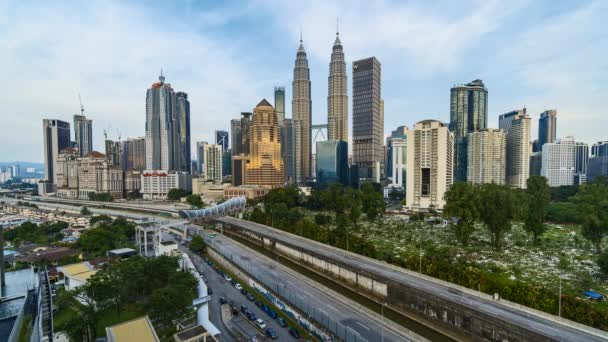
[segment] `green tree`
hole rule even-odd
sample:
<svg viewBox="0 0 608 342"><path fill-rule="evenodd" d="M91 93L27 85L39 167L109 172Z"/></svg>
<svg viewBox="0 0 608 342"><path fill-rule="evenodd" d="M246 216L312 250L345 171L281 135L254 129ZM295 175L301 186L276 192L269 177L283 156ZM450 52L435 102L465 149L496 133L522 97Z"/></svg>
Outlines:
<svg viewBox="0 0 608 342"><path fill-rule="evenodd" d="M454 229L455 234L459 242L465 247L468 243L469 239L475 228L475 222L479 219L480 215L478 208L479 203L478 198L478 191L476 187L470 183L466 182L458 182L453 184L449 190L445 194L445 198L446 204L444 208L444 216L450 219L453 219L451 224Z"/></svg>
<svg viewBox="0 0 608 342"><path fill-rule="evenodd" d="M582 235L594 244L598 254L602 252L601 244L603 239L608 232L608 187L601 178L593 182L582 185L577 193L572 199L578 206L582 214Z"/></svg>
<svg viewBox="0 0 608 342"><path fill-rule="evenodd" d="M501 250L505 232L510 230L512 221L516 214L517 210L512 190L506 186L493 183L480 185L478 204L480 218L490 234L492 246L497 250Z"/></svg>
<svg viewBox="0 0 608 342"><path fill-rule="evenodd" d="M143 197L139 189L137 189L132 191L127 194L127 200L133 200L140 199Z"/></svg>
<svg viewBox="0 0 608 342"><path fill-rule="evenodd" d="M526 195L524 218L524 229L533 235L534 244L538 244L538 239L547 229L546 225L544 224L547 213L547 208L550 201L550 189L546 178L541 176L531 176L527 181Z"/></svg>
<svg viewBox="0 0 608 342"><path fill-rule="evenodd" d="M204 240L201 236L197 235L195 235L192 239L189 246L189 249L198 254L201 254L205 252L206 248L206 244Z"/></svg>
<svg viewBox="0 0 608 342"><path fill-rule="evenodd" d="M360 219L362 212L361 194L360 191L349 187L347 188L345 196L346 196L349 210L348 214L348 218L352 223L355 230L358 228L357 225Z"/></svg>
<svg viewBox="0 0 608 342"><path fill-rule="evenodd" d="M85 206L83 206L80 212L81 215L87 216L91 215L91 211Z"/></svg>
<svg viewBox="0 0 608 342"><path fill-rule="evenodd" d="M362 210L366 213L368 220L373 221L379 216L384 214L385 206L382 193L377 191L372 183L364 183L361 188L361 192Z"/></svg>
<svg viewBox="0 0 608 342"><path fill-rule="evenodd" d="M91 226L97 223L98 222L112 223L113 219L109 216L104 214L100 215L92 216L89 221L89 222Z"/></svg>
<svg viewBox="0 0 608 342"><path fill-rule="evenodd" d="M607 278L608 278L608 252L604 251L598 256L597 263L603 276Z"/></svg>
<svg viewBox="0 0 608 342"><path fill-rule="evenodd" d="M183 189L177 188L174 188L170 189L167 195L167 199L173 201L177 201L181 199L183 197L187 197L185 196L189 195L189 192Z"/></svg>
<svg viewBox="0 0 608 342"><path fill-rule="evenodd" d="M197 208L201 208L206 206L206 205L202 200L201 196L198 194L191 194L186 197L186 202L193 206Z"/></svg>

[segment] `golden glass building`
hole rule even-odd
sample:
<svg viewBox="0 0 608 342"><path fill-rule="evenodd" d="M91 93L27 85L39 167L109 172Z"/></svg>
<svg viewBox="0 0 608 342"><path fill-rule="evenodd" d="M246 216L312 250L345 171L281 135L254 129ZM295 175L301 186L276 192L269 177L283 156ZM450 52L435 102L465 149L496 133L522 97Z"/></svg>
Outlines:
<svg viewBox="0 0 608 342"><path fill-rule="evenodd" d="M283 163L281 155L281 150L280 133L277 119L277 115L271 104L265 98L255 107L249 130L249 136L250 148L249 161L246 168L245 184L276 187L284 185L284 176Z"/></svg>

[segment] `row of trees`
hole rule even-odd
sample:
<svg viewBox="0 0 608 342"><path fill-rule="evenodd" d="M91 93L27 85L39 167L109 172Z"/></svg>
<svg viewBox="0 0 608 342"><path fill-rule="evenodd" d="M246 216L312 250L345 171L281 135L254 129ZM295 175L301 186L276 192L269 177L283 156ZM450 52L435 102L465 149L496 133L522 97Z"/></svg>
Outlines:
<svg viewBox="0 0 608 342"><path fill-rule="evenodd" d="M545 178L540 176L531 176L527 182L527 190L512 189L504 185L490 184L474 185L466 182L453 184L449 191L445 193L446 204L444 211L445 216L450 219L456 236L461 244L466 245L478 222L482 223L490 233L492 246L497 249L501 248L505 233L509 231L513 220L519 220L523 221L525 229L532 235L534 243L538 243L539 239L547 228L545 223L551 198L551 191ZM603 179L598 180L581 186L571 200L580 214L583 235L593 243L599 254L603 238L608 234L608 187Z"/></svg>
<svg viewBox="0 0 608 342"><path fill-rule="evenodd" d="M64 332L74 341L93 341L97 337L95 333L97 324L105 317L104 323L113 324L121 321L121 315L134 308L138 311L145 312L150 316L159 335L168 339L175 330L173 320L184 318L192 313L191 304L196 295L196 280L190 273L178 270L178 261L176 257L162 256L155 258L145 258L138 256L134 256L128 259L115 262L107 265L88 280L86 284L70 292L61 293L56 303L63 310L73 310L78 313L70 318L57 329ZM113 322L107 322L107 316L114 316ZM76 296L84 301L82 305L75 300Z"/></svg>
<svg viewBox="0 0 608 342"><path fill-rule="evenodd" d="M19 247L23 243L28 243L47 244L59 241L63 238L62 230L68 227L67 223L62 221L48 222L38 224L27 221L12 229L3 230L3 234L4 240L12 243L15 247Z"/></svg>

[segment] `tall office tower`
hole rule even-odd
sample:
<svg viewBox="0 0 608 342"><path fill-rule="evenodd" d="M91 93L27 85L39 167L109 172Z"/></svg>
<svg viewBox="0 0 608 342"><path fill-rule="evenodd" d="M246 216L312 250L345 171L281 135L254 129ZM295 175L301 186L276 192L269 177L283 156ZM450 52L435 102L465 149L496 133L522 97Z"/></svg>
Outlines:
<svg viewBox="0 0 608 342"><path fill-rule="evenodd" d="M587 143L581 142L575 142L575 159L574 182L576 184L582 184L586 183L587 177L586 177L588 169L589 157L589 147Z"/></svg>
<svg viewBox="0 0 608 342"><path fill-rule="evenodd" d="M556 137L557 111L555 110L548 110L541 113L539 118L538 141L540 151L542 151L542 146L547 143L551 143L555 141Z"/></svg>
<svg viewBox="0 0 608 342"><path fill-rule="evenodd" d="M219 130L215 130L214 134L215 138L215 144L219 145L221 146L223 151L229 151L229 134L227 131Z"/></svg>
<svg viewBox="0 0 608 342"><path fill-rule="evenodd" d="M57 158L59 152L66 148L70 148L70 124L64 121L52 119L43 119L43 136L44 152L45 174L45 179L51 183L56 185L56 174L55 165Z"/></svg>
<svg viewBox="0 0 608 342"><path fill-rule="evenodd" d="M316 142L316 186L319 188L323 188L333 183L340 183L346 187L348 184L348 151L347 142L340 140L328 140L326 141L320 141Z"/></svg>
<svg viewBox="0 0 608 342"><path fill-rule="evenodd" d="M599 157L608 156L608 141L601 141L593 144L591 148L591 155L594 157Z"/></svg>
<svg viewBox="0 0 608 342"><path fill-rule="evenodd" d="M542 152L538 151L539 152L532 152L530 156L530 164L529 168L530 170L529 175L532 176L539 176L541 175L542 163Z"/></svg>
<svg viewBox="0 0 608 342"><path fill-rule="evenodd" d="M121 142L119 141L105 140L105 156L111 166L120 166L123 159L123 152L121 148Z"/></svg>
<svg viewBox="0 0 608 342"><path fill-rule="evenodd" d="M524 109L511 111L510 112L503 114L499 116L499 129L501 129L507 134L508 134L513 122L514 118L518 116L523 116L527 115L526 110L526 108L522 108Z"/></svg>
<svg viewBox="0 0 608 342"><path fill-rule="evenodd" d="M190 105L187 93L183 92L176 92L174 99L174 106L172 109L173 145L173 164L174 170L186 172L190 173L191 165L191 159L190 124Z"/></svg>
<svg viewBox="0 0 608 342"><path fill-rule="evenodd" d="M386 168L385 173L387 178L393 178L393 148L392 143L393 139L405 139L406 131L409 129L405 126L399 126L396 130L392 131L390 136L386 140L386 147L387 151L386 153L385 164Z"/></svg>
<svg viewBox="0 0 608 342"><path fill-rule="evenodd" d="M589 160L588 168L587 173L587 181L591 182L597 178L597 177L604 176L604 177L608 176L608 154L603 156L592 156Z"/></svg>
<svg viewBox="0 0 608 342"><path fill-rule="evenodd" d="M468 152L467 145L467 134L473 132L478 131L487 127L487 115L488 93L482 80L477 79L470 83L451 88L450 101L450 122L449 127L455 136L455 143L454 176L456 181L467 181L467 156Z"/></svg>
<svg viewBox="0 0 608 342"><path fill-rule="evenodd" d="M542 155L542 160L541 175L547 178L549 186L554 187L565 185L573 185L574 181L576 157L576 144L573 137L566 137L551 143L547 143L543 146Z"/></svg>
<svg viewBox="0 0 608 342"><path fill-rule="evenodd" d="M331 60L329 66L328 89L328 98L327 102L328 108L328 140L340 140L348 143L348 108L347 81L346 64L342 45L337 31L331 55Z"/></svg>
<svg viewBox="0 0 608 342"><path fill-rule="evenodd" d="M81 157L86 155L93 150L92 131L92 120L88 120L84 115L74 115L73 119L74 121L74 130L76 146L79 150L79 154Z"/></svg>
<svg viewBox="0 0 608 342"><path fill-rule="evenodd" d="M536 139L532 141L532 152L541 152L541 148L538 139Z"/></svg>
<svg viewBox="0 0 608 342"><path fill-rule="evenodd" d="M198 172L200 175L204 175L205 171L205 165L204 167L205 161L205 146L209 144L208 143L204 141L200 141L196 143L197 158L197 162Z"/></svg>
<svg viewBox="0 0 608 342"><path fill-rule="evenodd" d="M293 124L293 120L285 118L284 121L283 127L281 127L281 139L282 155L284 166L284 170L285 182L288 184L293 184L295 181L295 160L294 156L295 152L295 140Z"/></svg>
<svg viewBox="0 0 608 342"><path fill-rule="evenodd" d="M222 180L222 160L223 148L221 145L211 144L204 144L204 150L205 180L213 182L215 184L221 184Z"/></svg>
<svg viewBox="0 0 608 342"><path fill-rule="evenodd" d="M293 82L292 117L294 124L296 142L295 143L296 183L300 184L304 184L311 178L311 160L312 156L311 135L311 117L312 113L311 92L310 72L305 50L301 38L295 62Z"/></svg>
<svg viewBox="0 0 608 342"><path fill-rule="evenodd" d="M284 185L283 163L281 155L281 147L277 117L272 105L264 98L254 110L250 128L250 146L249 163L246 168L246 184L268 186L274 187Z"/></svg>
<svg viewBox="0 0 608 342"><path fill-rule="evenodd" d="M384 162L384 153L383 149L384 137L384 123L382 119L383 113L381 95L381 64L375 57L371 57L353 62L353 136L352 138L353 164L358 165L359 177L365 179L378 179Z"/></svg>
<svg viewBox="0 0 608 342"><path fill-rule="evenodd" d="M174 170L174 159L173 154L174 150L173 131L173 111L175 98L175 94L170 84L165 82L165 78L162 73L159 77L159 82L154 83L147 91L146 102L146 169L151 170Z"/></svg>
<svg viewBox="0 0 608 342"><path fill-rule="evenodd" d="M228 151L223 151L222 154L222 176L227 176L231 175L232 169L231 160L232 154L230 149L226 150Z"/></svg>
<svg viewBox="0 0 608 342"><path fill-rule="evenodd" d="M144 137L140 137L136 138L129 138L125 141L122 142L122 159L121 163L123 171L132 170L142 171L146 168L145 161L145 147L146 145Z"/></svg>
<svg viewBox="0 0 608 342"><path fill-rule="evenodd" d="M507 133L507 146L506 167L507 185L518 188L526 188L526 183L529 176L530 150L530 136L531 118L526 114L525 108L521 111L515 111L504 114L499 117L499 124L501 129Z"/></svg>
<svg viewBox="0 0 608 342"><path fill-rule="evenodd" d="M283 127L283 122L285 118L285 88L283 87L275 87L274 90L274 100L275 110L277 114L277 119L279 127Z"/></svg>
<svg viewBox="0 0 608 342"><path fill-rule="evenodd" d="M239 119L232 119L231 122L231 130L230 128L231 139L230 139L232 144L231 147L231 153L233 156L241 153L242 146L241 127L241 120Z"/></svg>
<svg viewBox="0 0 608 342"><path fill-rule="evenodd" d="M477 184L488 183L505 184L506 180L506 134L499 129L486 128L475 132L468 133L467 142L467 180L472 183Z"/></svg>
<svg viewBox="0 0 608 342"><path fill-rule="evenodd" d="M448 127L439 121L435 120L425 120L416 123L413 129L407 132L407 160L406 202L408 207L414 209L426 209L430 208L441 209L445 205L444 194L449 188L453 182L453 159L454 137L453 133L449 131Z"/></svg>
<svg viewBox="0 0 608 342"><path fill-rule="evenodd" d="M391 162L391 173L392 181L391 185L394 187L398 187L404 190L406 186L407 172L407 137L405 136L403 137L395 137L391 139L391 147L392 151Z"/></svg>
<svg viewBox="0 0 608 342"><path fill-rule="evenodd" d="M241 147L240 154L246 154L246 155L250 153L250 129L252 113L250 112L242 112L241 125Z"/></svg>

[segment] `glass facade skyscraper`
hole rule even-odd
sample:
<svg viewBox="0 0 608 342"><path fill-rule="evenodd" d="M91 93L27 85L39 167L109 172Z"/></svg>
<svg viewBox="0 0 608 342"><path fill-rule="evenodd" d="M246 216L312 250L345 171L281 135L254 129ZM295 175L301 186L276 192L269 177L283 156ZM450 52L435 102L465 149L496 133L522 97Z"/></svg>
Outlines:
<svg viewBox="0 0 608 342"><path fill-rule="evenodd" d="M74 131L76 146L79 151L79 156L83 157L87 155L88 153L93 151L92 132L92 120L87 119L84 115L74 115Z"/></svg>
<svg viewBox="0 0 608 342"><path fill-rule="evenodd" d="M555 110L547 110L540 114L539 122L538 139L539 151L542 151L542 146L547 143L553 143L556 138L556 129L557 117L556 119L557 111Z"/></svg>
<svg viewBox="0 0 608 342"><path fill-rule="evenodd" d="M316 183L318 188L323 188L332 183L340 183L345 186L348 185L348 148L346 142L338 140L329 140L327 141L320 141L316 143Z"/></svg>
<svg viewBox="0 0 608 342"><path fill-rule="evenodd" d="M450 131L454 133L455 138L454 161L454 176L456 181L467 181L467 134L478 131L487 127L487 115L488 93L482 80L477 79L465 85L456 86L451 88L450 101L450 122L449 127Z"/></svg>
<svg viewBox="0 0 608 342"><path fill-rule="evenodd" d="M274 92L275 110L277 114L277 120L279 127L283 127L283 122L285 118L285 88L283 87L275 87Z"/></svg>
<svg viewBox="0 0 608 342"><path fill-rule="evenodd" d="M297 54L293 74L292 113L293 125L295 140L295 151L294 155L295 161L295 173L296 177L295 182L299 184L304 184L308 182L311 176L311 161L312 157L311 132L312 110L310 72L306 52L301 39Z"/></svg>

